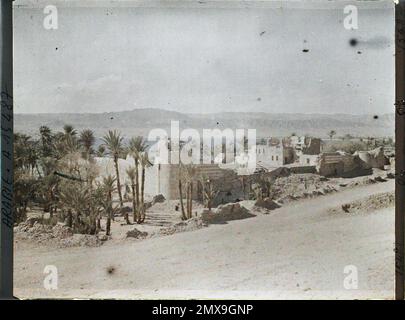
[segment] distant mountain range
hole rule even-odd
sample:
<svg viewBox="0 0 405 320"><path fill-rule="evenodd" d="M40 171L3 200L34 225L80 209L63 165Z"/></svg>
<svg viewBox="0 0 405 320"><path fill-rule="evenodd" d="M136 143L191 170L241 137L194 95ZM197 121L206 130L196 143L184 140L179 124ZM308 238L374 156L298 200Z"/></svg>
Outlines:
<svg viewBox="0 0 405 320"><path fill-rule="evenodd" d="M79 130L86 128L92 129L98 137L102 136L110 129L116 129L126 136L142 135L146 137L152 128L163 128L170 134L170 120L180 121L180 129L193 128L198 130L219 128L223 129L227 128L236 129L257 129L257 137L278 136L285 136L295 133L299 135L307 134L320 137L326 137L329 131L334 130L339 137L348 134L356 136L370 136L375 137L394 136L395 120L395 114L365 115L337 114L278 114L259 112L226 112L206 114L192 114L149 108L126 111L99 113L52 113L30 114L14 114L14 120L15 132L22 132L34 135L38 134L40 125L45 125L54 130L62 130L63 125L70 124Z"/></svg>

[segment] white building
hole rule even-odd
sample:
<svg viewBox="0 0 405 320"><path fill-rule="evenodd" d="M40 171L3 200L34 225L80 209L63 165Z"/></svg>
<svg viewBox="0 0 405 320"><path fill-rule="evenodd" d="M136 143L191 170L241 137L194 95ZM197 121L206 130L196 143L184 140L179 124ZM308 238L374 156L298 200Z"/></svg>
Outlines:
<svg viewBox="0 0 405 320"><path fill-rule="evenodd" d="M261 165L267 167L277 167L292 163L295 161L295 156L293 148L287 145L285 142L275 138L270 138L264 145L260 144L256 146L256 157L258 165Z"/></svg>

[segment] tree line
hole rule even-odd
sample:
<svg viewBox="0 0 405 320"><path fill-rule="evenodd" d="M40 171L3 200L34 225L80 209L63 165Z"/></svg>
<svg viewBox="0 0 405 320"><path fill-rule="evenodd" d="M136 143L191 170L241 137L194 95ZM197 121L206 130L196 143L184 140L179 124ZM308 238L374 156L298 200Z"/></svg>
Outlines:
<svg viewBox="0 0 405 320"><path fill-rule="evenodd" d="M131 224L128 210L124 207L124 201L132 202L132 223L141 223L145 222L146 212L144 192L146 168L151 165L146 151L147 147L146 142L142 136L132 137L126 145L123 136L116 130L109 130L102 138L102 143L96 150L95 145L96 139L93 130L85 129L79 132L71 125L65 125L62 131L53 132L48 126L39 127L39 138L34 138L28 134L14 133L14 216L16 224L27 219L27 212L29 207L38 207L44 214L49 212L49 223L63 222L76 233L95 234L101 231L101 220L106 219L106 234L110 236L111 228L111 220L119 213L124 214L126 223ZM131 155L135 161L135 165L125 170L131 184L126 187L127 191L123 196L119 165L119 159ZM113 161L116 175L109 175L101 177L94 157L110 156Z"/></svg>

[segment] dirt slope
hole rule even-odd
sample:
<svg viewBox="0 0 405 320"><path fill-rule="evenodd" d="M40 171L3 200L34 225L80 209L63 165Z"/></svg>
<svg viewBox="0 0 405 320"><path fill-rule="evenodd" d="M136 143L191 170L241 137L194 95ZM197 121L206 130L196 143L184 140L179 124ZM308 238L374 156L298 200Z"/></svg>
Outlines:
<svg viewBox="0 0 405 320"><path fill-rule="evenodd" d="M330 298L392 298L394 279L394 208L390 207L358 215L348 215L331 212L331 208L394 189L394 180L386 182L364 186L319 197L295 202L275 210L269 215L259 215L254 218L230 222L224 225L215 225L192 232L180 233L165 237L136 242L111 243L97 248L69 248L48 250L31 246L18 247L15 254L15 294L20 297L83 297L142 298ZM58 290L48 291L43 289L44 267L49 264L57 266L59 278ZM347 290L343 288L344 270L346 265L356 265L360 281L358 290Z"/></svg>

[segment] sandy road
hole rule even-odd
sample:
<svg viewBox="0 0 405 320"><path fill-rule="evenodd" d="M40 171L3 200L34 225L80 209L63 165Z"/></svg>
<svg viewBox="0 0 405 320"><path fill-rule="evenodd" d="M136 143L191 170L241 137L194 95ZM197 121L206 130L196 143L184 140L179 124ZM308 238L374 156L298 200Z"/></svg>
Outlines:
<svg viewBox="0 0 405 320"><path fill-rule="evenodd" d="M328 213L327 209L374 194L394 190L394 181L358 187L321 197L296 202L273 211L270 215L262 215L221 225L211 225L200 230L137 242L125 241L96 248L79 248L51 249L31 247L24 248L19 247L15 254L15 294L20 297L74 297L145 298L330 298L392 298L394 293L394 208L353 215ZM43 289L44 265L55 265L58 269L58 290L49 291ZM357 291L344 289L344 269L348 265L357 266L359 282ZM111 273L106 272L109 267L115 270Z"/></svg>

